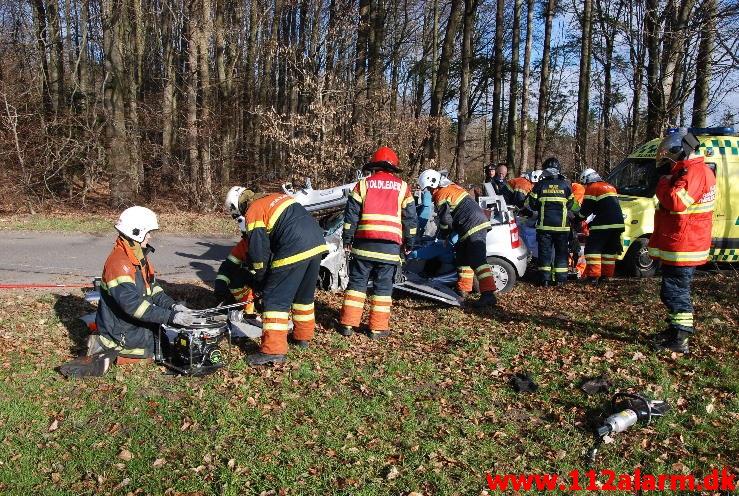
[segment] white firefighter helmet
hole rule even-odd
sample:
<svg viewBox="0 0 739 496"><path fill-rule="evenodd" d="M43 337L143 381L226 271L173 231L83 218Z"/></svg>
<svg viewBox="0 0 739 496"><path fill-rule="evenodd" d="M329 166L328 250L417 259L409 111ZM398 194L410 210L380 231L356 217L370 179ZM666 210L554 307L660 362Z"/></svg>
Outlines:
<svg viewBox="0 0 739 496"><path fill-rule="evenodd" d="M228 192L225 199L224 208L234 219L242 215L239 208L239 199L241 195L247 189L242 186L233 186Z"/></svg>
<svg viewBox="0 0 739 496"><path fill-rule="evenodd" d="M533 183L537 183L540 179L543 172L542 170L534 170L529 173L529 180Z"/></svg>
<svg viewBox="0 0 739 496"><path fill-rule="evenodd" d="M586 168L588 169L583 170L579 177L579 182L583 184L588 184L600 181L602 180L601 176L595 170L591 168Z"/></svg>
<svg viewBox="0 0 739 496"><path fill-rule="evenodd" d="M118 220L115 225L116 230L126 237L136 242L142 243L147 233L154 230L158 230L159 226L156 214L151 210L145 207L139 206L134 206L126 209L121 213Z"/></svg>
<svg viewBox="0 0 739 496"><path fill-rule="evenodd" d="M440 187L442 179L442 176L440 172L432 169L427 169L421 173L418 179L418 184L421 189L429 188L434 189Z"/></svg>

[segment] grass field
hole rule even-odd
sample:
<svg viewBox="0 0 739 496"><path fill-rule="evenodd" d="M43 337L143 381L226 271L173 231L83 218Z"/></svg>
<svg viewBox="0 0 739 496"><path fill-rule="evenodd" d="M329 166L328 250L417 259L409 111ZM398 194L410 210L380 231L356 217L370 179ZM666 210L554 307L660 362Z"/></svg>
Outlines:
<svg viewBox="0 0 739 496"><path fill-rule="evenodd" d="M739 281L736 276L701 275L695 288L699 333L691 344L695 352L687 358L654 354L643 342L650 333L661 328L664 311L657 298L659 280L620 280L605 288L575 286L546 290L523 283L501 298L500 309L488 314L467 313L408 299L397 300L393 316L396 332L388 341L372 342L359 334L347 339L331 331L341 302L338 296L319 292L317 336L310 350L291 350L287 364L265 369L246 368L240 350L230 367L205 378L172 377L150 364L113 369L105 377L81 381L65 380L53 369L76 354L85 332L77 318L89 308L79 294L0 293L0 452L0 491L4 494L250 494L477 495L486 493L485 473L548 472L567 474L570 470L605 469L623 472L706 474L714 466L739 471L739 346L737 338ZM582 457L592 443L589 426L604 411L609 395L587 396L576 387L584 377L607 374L617 389L641 392L667 400L674 409L661 421L614 436L591 468ZM210 304L208 290L197 284L170 286L169 291L199 307ZM535 394L516 394L510 386L511 374L526 371L541 385Z"/></svg>

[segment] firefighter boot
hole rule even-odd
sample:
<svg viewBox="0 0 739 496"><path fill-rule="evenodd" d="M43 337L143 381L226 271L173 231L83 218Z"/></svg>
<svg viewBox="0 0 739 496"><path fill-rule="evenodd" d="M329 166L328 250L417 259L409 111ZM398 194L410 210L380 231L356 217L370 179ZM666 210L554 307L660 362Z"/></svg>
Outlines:
<svg viewBox="0 0 739 496"><path fill-rule="evenodd" d="M340 325L338 329L339 334L346 337L353 335L354 331L353 327L349 325Z"/></svg>
<svg viewBox="0 0 739 496"><path fill-rule="evenodd" d="M285 355L274 355L257 352L246 357L246 360L249 365L256 366L266 365L272 363L282 363L286 361Z"/></svg>
<svg viewBox="0 0 739 496"><path fill-rule="evenodd" d="M382 338L386 337L390 335L390 330L382 331L369 330L368 335L368 337L372 340L378 340Z"/></svg>
<svg viewBox="0 0 739 496"><path fill-rule="evenodd" d="M663 330L652 335L651 339L651 343L656 347L660 347L662 343L672 340L676 337L677 330L671 327L667 327L667 328Z"/></svg>
<svg viewBox="0 0 739 496"><path fill-rule="evenodd" d="M473 301L468 304L471 308L479 308L492 307L497 304L497 298L494 292L490 291L485 291L477 301Z"/></svg>
<svg viewBox="0 0 739 496"><path fill-rule="evenodd" d="M678 331L672 339L666 340L659 345L662 348L666 350L682 354L688 354L689 352L688 340L689 340L690 333L686 332Z"/></svg>
<svg viewBox="0 0 739 496"><path fill-rule="evenodd" d="M309 341L307 340L298 340L291 336L289 343L300 348L305 349L309 348Z"/></svg>

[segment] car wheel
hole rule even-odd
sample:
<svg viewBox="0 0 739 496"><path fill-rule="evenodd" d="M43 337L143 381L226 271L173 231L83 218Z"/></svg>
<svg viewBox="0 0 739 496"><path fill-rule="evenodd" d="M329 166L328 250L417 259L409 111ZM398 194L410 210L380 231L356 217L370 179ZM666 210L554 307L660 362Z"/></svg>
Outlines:
<svg viewBox="0 0 739 496"><path fill-rule="evenodd" d="M514 267L511 263L504 259L496 256L488 257L488 262L491 266L498 293L505 293L511 291L517 280L517 274Z"/></svg>
<svg viewBox="0 0 739 496"><path fill-rule="evenodd" d="M623 262L625 270L628 274L635 277L644 278L654 277L659 263L650 257L648 251L649 238L638 238L631 243L625 257Z"/></svg>

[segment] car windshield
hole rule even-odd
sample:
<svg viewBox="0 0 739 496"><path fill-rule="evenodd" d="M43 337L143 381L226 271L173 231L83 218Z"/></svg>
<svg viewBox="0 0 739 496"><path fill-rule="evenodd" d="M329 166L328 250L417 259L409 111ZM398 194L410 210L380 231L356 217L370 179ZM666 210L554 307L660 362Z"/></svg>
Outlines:
<svg viewBox="0 0 739 496"><path fill-rule="evenodd" d="M658 176L653 158L627 158L607 177L607 181L615 186L619 194L643 197L652 197L655 193Z"/></svg>

